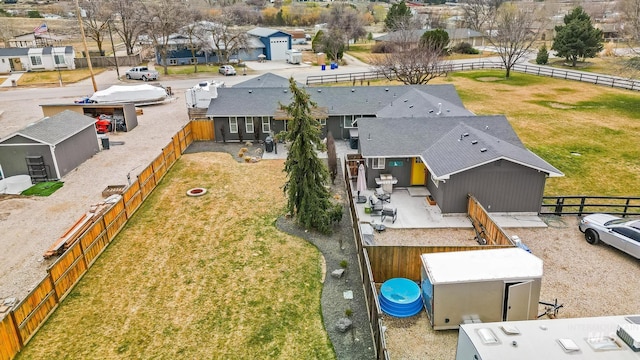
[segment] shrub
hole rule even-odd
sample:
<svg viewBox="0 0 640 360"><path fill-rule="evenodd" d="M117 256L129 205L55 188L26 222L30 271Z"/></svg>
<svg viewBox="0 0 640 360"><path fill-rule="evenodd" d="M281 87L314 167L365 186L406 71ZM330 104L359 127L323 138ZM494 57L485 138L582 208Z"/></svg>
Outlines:
<svg viewBox="0 0 640 360"><path fill-rule="evenodd" d="M479 54L478 50L472 47L472 45L466 42L462 42L460 43L455 45L451 50L452 52L462 54Z"/></svg>
<svg viewBox="0 0 640 360"><path fill-rule="evenodd" d="M371 48L371 52L374 53L392 53L394 49L392 44L385 42L375 43Z"/></svg>
<svg viewBox="0 0 640 360"><path fill-rule="evenodd" d="M640 70L640 56L636 56L626 61L628 67L629 67L636 70Z"/></svg>
<svg viewBox="0 0 640 360"><path fill-rule="evenodd" d="M546 65L548 63L549 55L548 51L547 50L546 45L543 44L541 48L540 48L536 57L536 64L542 65Z"/></svg>

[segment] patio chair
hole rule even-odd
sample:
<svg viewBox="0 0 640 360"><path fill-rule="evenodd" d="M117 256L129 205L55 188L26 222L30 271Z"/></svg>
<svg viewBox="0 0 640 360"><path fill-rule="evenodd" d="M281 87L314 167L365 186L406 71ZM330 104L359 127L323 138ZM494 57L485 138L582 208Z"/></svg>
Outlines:
<svg viewBox="0 0 640 360"><path fill-rule="evenodd" d="M375 189L376 195L376 197L380 200L384 202L390 203L390 194L385 192L384 191L382 188L377 188Z"/></svg>
<svg viewBox="0 0 640 360"><path fill-rule="evenodd" d="M369 199L371 207L371 213L374 214L378 214L382 212L383 208L383 204L381 200L377 199L374 200L374 197L370 196Z"/></svg>
<svg viewBox="0 0 640 360"><path fill-rule="evenodd" d="M392 223L396 223L395 222L397 218L397 208L383 208L381 212L381 223L388 217L390 217L392 219Z"/></svg>

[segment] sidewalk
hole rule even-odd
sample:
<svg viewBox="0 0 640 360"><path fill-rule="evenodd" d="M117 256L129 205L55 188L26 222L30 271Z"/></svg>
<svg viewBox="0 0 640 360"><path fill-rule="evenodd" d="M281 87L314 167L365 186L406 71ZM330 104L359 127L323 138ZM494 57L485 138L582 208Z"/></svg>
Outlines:
<svg viewBox="0 0 640 360"><path fill-rule="evenodd" d="M22 75L24 73L20 72L18 73L11 73L0 85L0 87L12 87L17 85L18 80ZM14 81L15 83L16 85L14 85Z"/></svg>

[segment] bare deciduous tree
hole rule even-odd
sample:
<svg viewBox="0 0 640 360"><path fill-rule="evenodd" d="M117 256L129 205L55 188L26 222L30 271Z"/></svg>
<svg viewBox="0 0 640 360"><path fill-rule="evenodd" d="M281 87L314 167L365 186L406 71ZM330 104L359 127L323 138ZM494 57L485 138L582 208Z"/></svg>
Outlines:
<svg viewBox="0 0 640 360"><path fill-rule="evenodd" d="M170 35L177 33L182 25L186 23L190 23L187 0L160 0L145 4L145 9L146 15L142 20L145 32L153 44L155 49L159 52L165 75L168 75L168 63L167 59L168 49L168 44L170 40Z"/></svg>
<svg viewBox="0 0 640 360"><path fill-rule="evenodd" d="M490 21L494 18L498 8L500 7L504 0L467 0L463 5L462 10L465 23L467 27L478 32L482 32Z"/></svg>
<svg viewBox="0 0 640 360"><path fill-rule="evenodd" d="M208 38L204 23L202 21L202 15L198 10L190 9L187 16L191 21L189 24L181 28L180 32L188 38L188 47L191 51L192 61L194 65L194 72L198 73L198 62L196 57L196 53L206 47L207 40Z"/></svg>
<svg viewBox="0 0 640 360"><path fill-rule="evenodd" d="M138 38L142 31L142 25L141 20L144 13L143 6L138 5L129 0L109 0L107 3L111 11L119 16L120 20L118 26L115 27L115 30L120 37L124 44L128 55L132 55Z"/></svg>
<svg viewBox="0 0 640 360"><path fill-rule="evenodd" d="M106 7L107 3L103 0L82 0L79 5L84 11L86 15L83 19L83 23L86 35L88 37L94 40L98 49L101 54L103 53L103 44L108 26L107 21L110 21L111 15L111 11Z"/></svg>
<svg viewBox="0 0 640 360"><path fill-rule="evenodd" d="M373 67L379 72L384 74L390 80L397 80L407 84L425 84L434 78L442 76L446 76L448 67L444 60L445 50L441 45L427 41L420 41L419 35L415 40L410 42L406 38L400 37L398 41L393 44L394 51L383 55L375 59L372 63Z"/></svg>
<svg viewBox="0 0 640 360"><path fill-rule="evenodd" d="M248 34L242 29L234 25L235 23L235 18L233 14L226 12L222 14L214 16L210 25L206 30L211 36L212 42L209 50L216 52L219 63L228 63L231 55L238 54L242 49L246 49L248 45Z"/></svg>
<svg viewBox="0 0 640 360"><path fill-rule="evenodd" d="M623 0L619 2L620 12L622 15L624 23L624 33L628 36L630 41L637 44L640 40L640 0ZM640 52L637 48L633 50L637 53ZM630 46L632 49L634 48Z"/></svg>
<svg viewBox="0 0 640 360"><path fill-rule="evenodd" d="M359 12L350 6L345 4L334 4L327 15L327 25L331 33L342 35L342 41L346 44L346 48L348 49L350 40L356 41L358 39L366 35L363 18Z"/></svg>
<svg viewBox="0 0 640 360"><path fill-rule="evenodd" d="M506 70L505 77L508 78L514 65L528 52L537 38L537 34L532 31L532 26L536 20L536 16L532 8L527 8L522 4L514 5L510 3L504 3L498 10L493 18L489 20L487 41L493 46L500 57Z"/></svg>

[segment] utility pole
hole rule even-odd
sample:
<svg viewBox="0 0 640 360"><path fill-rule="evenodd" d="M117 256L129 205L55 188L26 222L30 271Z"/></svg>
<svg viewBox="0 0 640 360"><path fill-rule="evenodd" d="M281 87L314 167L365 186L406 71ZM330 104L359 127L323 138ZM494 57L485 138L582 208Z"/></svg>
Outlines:
<svg viewBox="0 0 640 360"><path fill-rule="evenodd" d="M110 17L107 22L108 26L109 34L112 47L112 50L114 55L114 59L117 75L118 80L120 80L119 68L118 66L116 50L114 44L112 36L111 25L112 20Z"/></svg>
<svg viewBox="0 0 640 360"><path fill-rule="evenodd" d="M81 16L81 12L78 0L75 0L75 4L77 16L81 32L82 42L83 40L84 49L92 82L94 92L98 91L97 85L95 79L92 67L92 65L85 35L84 28Z"/></svg>

